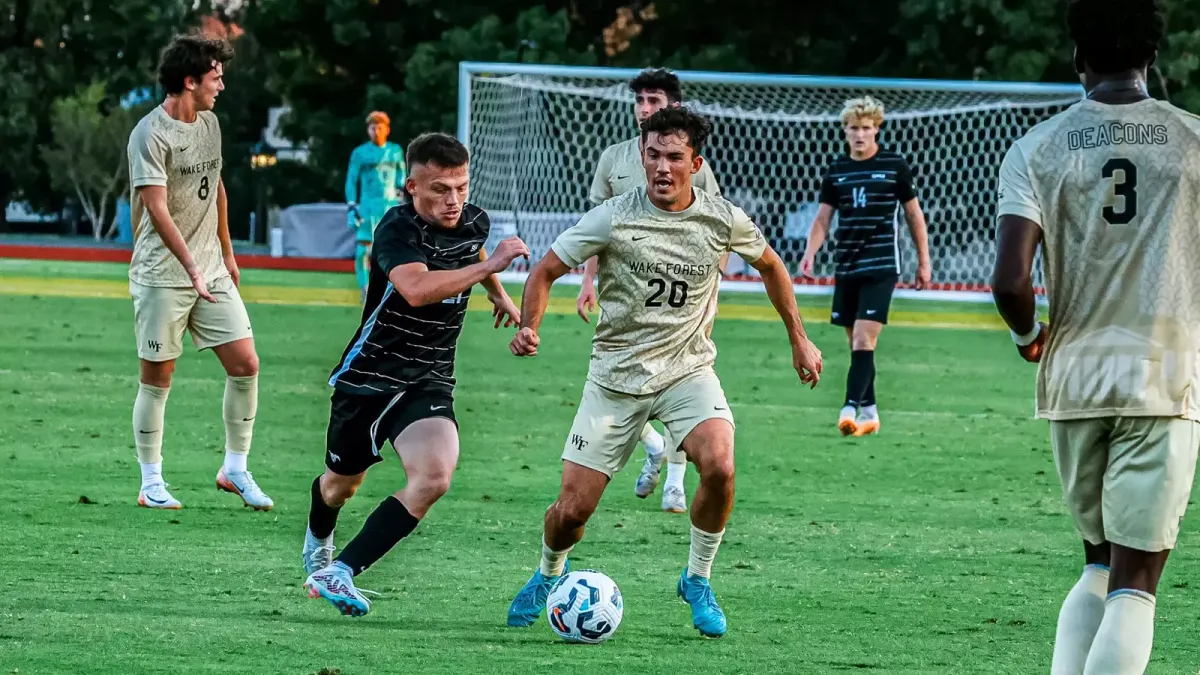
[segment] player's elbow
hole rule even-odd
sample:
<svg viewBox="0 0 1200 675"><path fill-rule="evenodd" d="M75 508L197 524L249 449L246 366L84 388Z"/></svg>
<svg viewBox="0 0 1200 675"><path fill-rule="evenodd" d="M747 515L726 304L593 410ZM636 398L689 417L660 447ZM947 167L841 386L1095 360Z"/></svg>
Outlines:
<svg viewBox="0 0 1200 675"><path fill-rule="evenodd" d="M1003 306L1025 295L1033 293L1031 275L1027 273L1016 273L1004 270L997 270L993 275L991 282L993 298L997 305Z"/></svg>
<svg viewBox="0 0 1200 675"><path fill-rule="evenodd" d="M434 300L426 288L422 278L423 274L412 272L393 274L390 280L397 293L412 307L419 307L434 303Z"/></svg>

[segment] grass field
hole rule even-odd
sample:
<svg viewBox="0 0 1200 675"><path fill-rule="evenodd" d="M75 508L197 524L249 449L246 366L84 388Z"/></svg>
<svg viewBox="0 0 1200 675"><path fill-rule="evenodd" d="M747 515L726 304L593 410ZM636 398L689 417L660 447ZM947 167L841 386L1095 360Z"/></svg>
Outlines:
<svg viewBox="0 0 1200 675"><path fill-rule="evenodd" d="M898 302L898 324L983 325L981 330L896 325L885 331L878 357L882 434L867 439L842 439L834 428L848 357L842 334L826 325L825 299L803 299L809 330L826 356L826 377L815 392L800 388L790 365L786 339L761 296L725 296L713 336L721 350L717 367L738 420L738 500L714 569L714 586L730 620L730 633L720 642L699 639L673 585L687 558L688 522L632 495L634 470L619 473L572 559L576 567L595 567L615 578L627 599L624 622L611 642L595 647L560 644L543 621L525 630L504 627L506 605L538 560L541 516L558 488L558 456L584 379L591 328L572 316L571 289L562 289L542 330L541 357L520 361L507 354L508 331L492 331L485 312L471 312L460 344L458 368L462 457L452 490L414 534L360 579L363 586L382 592L369 616L354 621L305 596L299 555L311 479L321 470L329 391L324 382L359 320L351 276L247 271L243 278L263 367L251 469L278 506L270 513L253 513L212 484L222 456L221 396L224 376L212 355L187 352L177 370L167 411L164 472L185 509L168 513L135 508L138 480L129 422L137 378L131 315L122 266L0 261L0 510L6 522L0 602L0 673L531 673L543 671L669 673L1047 673L1058 606L1081 566L1079 546L1062 504L1043 423L1031 419L1034 370L1020 361L986 308ZM1190 583L1200 571L1194 513L1161 585L1152 673L1196 673L1200 666L1200 599ZM404 483L398 462L390 456L343 512L339 537L346 542L377 502Z"/></svg>

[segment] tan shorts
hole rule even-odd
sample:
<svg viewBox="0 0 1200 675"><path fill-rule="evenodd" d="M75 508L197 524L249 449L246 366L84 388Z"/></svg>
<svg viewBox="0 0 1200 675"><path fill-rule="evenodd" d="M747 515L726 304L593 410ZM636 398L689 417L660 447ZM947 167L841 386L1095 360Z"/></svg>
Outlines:
<svg viewBox="0 0 1200 675"><path fill-rule="evenodd" d="M1093 544L1108 542L1143 551L1156 552L1173 548L1189 501L1200 442L1200 423L1180 418L1128 417L1051 422L1051 438L1057 467L1067 505L1083 538Z"/></svg>
<svg viewBox="0 0 1200 675"><path fill-rule="evenodd" d="M177 359L182 355L184 330L191 334L193 344L198 350L208 349L252 336L251 324L243 302L237 289L230 277L222 277L209 284L209 292L217 302L212 303L200 298L193 288L146 286L130 281L130 292L133 299L136 337L139 359L157 362Z"/></svg>
<svg viewBox="0 0 1200 675"><path fill-rule="evenodd" d="M643 395L633 395L612 391L587 380L580 404L565 445L562 459L599 471L611 477L627 463L648 421L656 418L666 427L667 437L681 443L696 426L709 419L723 419L733 424L734 420L718 377L710 368L689 376L658 393Z"/></svg>

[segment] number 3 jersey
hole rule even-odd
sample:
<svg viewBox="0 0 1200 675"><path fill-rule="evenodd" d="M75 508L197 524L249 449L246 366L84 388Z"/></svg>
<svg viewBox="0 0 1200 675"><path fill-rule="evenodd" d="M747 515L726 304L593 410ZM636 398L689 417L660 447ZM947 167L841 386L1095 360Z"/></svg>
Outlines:
<svg viewBox="0 0 1200 675"><path fill-rule="evenodd" d="M1106 105L1087 99L1035 127L1013 145L1001 165L997 213L1022 217L1041 225L1043 270L1049 305L1050 336L1038 371L1037 406L1039 417L1056 420L1119 416L1200 417L1198 361L1200 346L1200 119L1163 102L1149 100L1127 105Z"/></svg>
<svg viewBox="0 0 1200 675"><path fill-rule="evenodd" d="M678 380L715 363L716 349L708 334L716 313L720 257L728 250L736 253L749 263L759 260L766 248L766 240L744 211L721 197L693 189L694 202L684 211L666 212L651 204L644 186L598 205L556 239L551 249L568 267L577 268L594 255L598 257L598 302L601 310L594 340L588 378L601 387L637 396L662 391Z"/></svg>
<svg viewBox="0 0 1200 675"><path fill-rule="evenodd" d="M130 135L127 150L131 191L130 197L134 244L129 277L137 284L160 287L192 287L185 269L166 247L152 225L149 214L138 195L138 188L149 186L166 187L168 211L199 268L209 282L229 274L224 265L218 235L217 198L222 166L221 133L216 115L210 111L199 112L194 122L187 123L171 118L160 105L141 119Z"/></svg>

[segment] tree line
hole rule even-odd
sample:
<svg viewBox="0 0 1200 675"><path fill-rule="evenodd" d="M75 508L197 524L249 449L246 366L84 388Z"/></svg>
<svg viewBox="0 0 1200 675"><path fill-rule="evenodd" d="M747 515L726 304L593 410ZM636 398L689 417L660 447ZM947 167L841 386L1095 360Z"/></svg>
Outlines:
<svg viewBox="0 0 1200 675"><path fill-rule="evenodd" d="M56 212L71 203L106 234L112 219L111 199L124 191L124 141L136 117L156 101L154 70L158 52L174 33L199 29L230 38L237 52L216 109L224 135L225 179L230 188L231 226L244 237L252 202L250 155L272 107L286 103L292 112L281 123L285 136L307 143L311 155L306 165L281 162L264 174L276 204L340 199L348 152L365 139L363 119L368 110L387 110L393 121L392 139L402 144L422 131L456 129L457 63L464 60L628 67L660 65L678 69L884 77L1070 82L1075 79L1064 21L1066 2L1038 0L909 0L869 5L801 0L549 0L531 8L527 0L458 0L450 4L377 0L0 0L0 187L0 205L19 198L42 212ZM1200 2L1168 0L1168 35L1152 76L1151 93L1200 113Z"/></svg>

